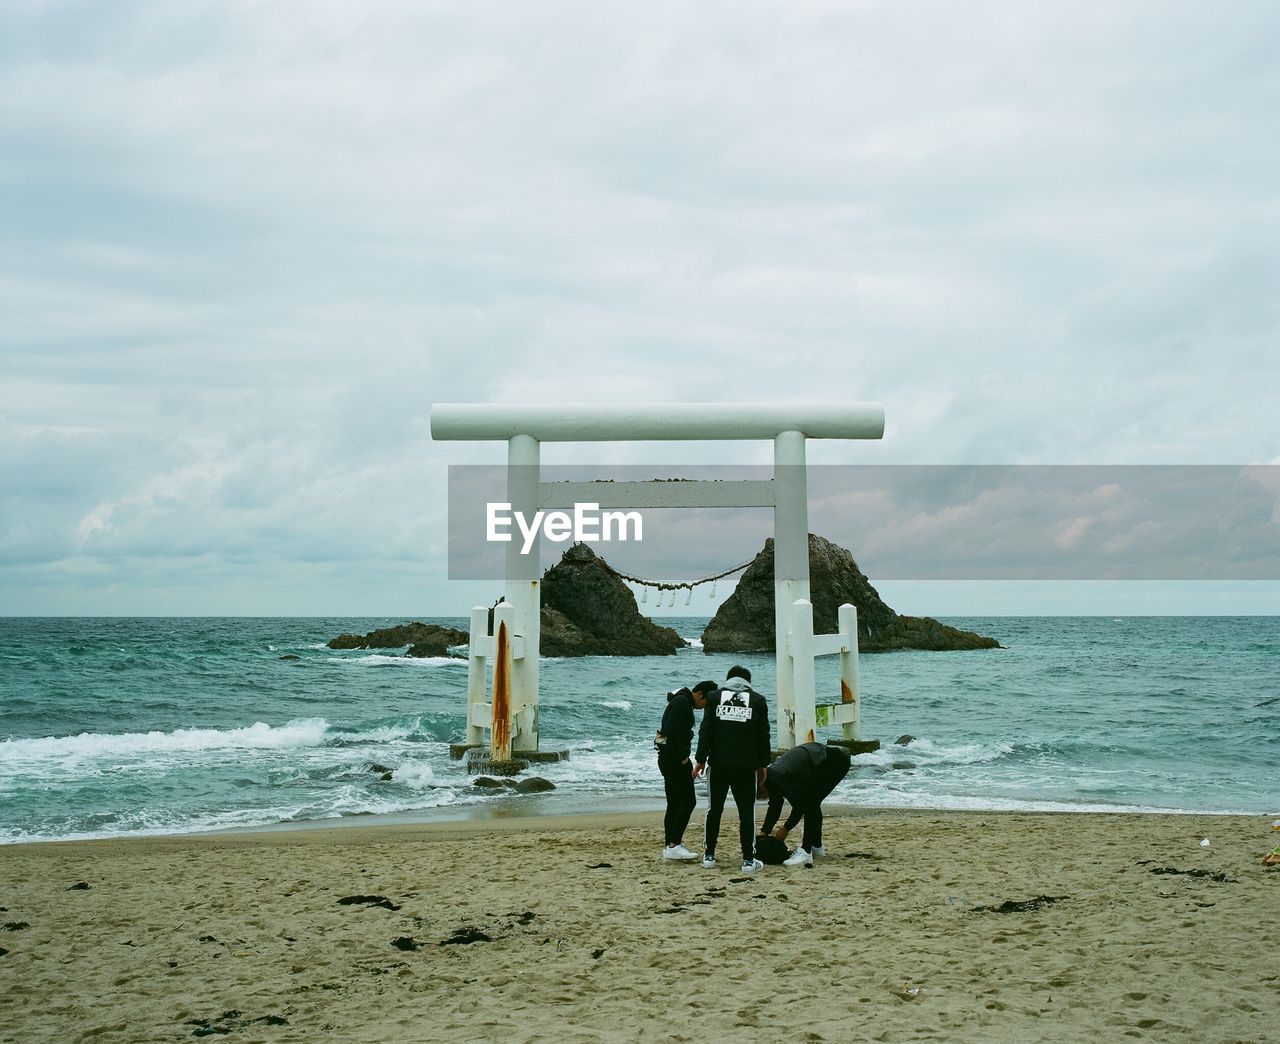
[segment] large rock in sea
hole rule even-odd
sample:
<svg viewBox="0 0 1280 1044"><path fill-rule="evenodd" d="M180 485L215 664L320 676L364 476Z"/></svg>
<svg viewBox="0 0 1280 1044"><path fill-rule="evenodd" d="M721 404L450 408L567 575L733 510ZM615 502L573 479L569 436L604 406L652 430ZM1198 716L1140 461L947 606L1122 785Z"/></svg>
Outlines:
<svg viewBox="0 0 1280 1044"><path fill-rule="evenodd" d="M327 646L332 649L394 649L410 646L405 655L416 657L432 657L449 655L448 647L467 644L470 638L466 631L417 622L383 629L376 630L364 635L342 634L330 640Z"/></svg>
<svg viewBox="0 0 1280 1044"><path fill-rule="evenodd" d="M657 625L642 614L630 589L589 546L579 543L566 550L560 562L546 571L541 582L541 651L543 655L558 656L615 655L623 656L670 655L688 644L675 630Z"/></svg>
<svg viewBox="0 0 1280 1044"><path fill-rule="evenodd" d="M857 608L860 652L878 652L909 649L942 651L999 648L998 640L938 623L935 619L901 616L887 606L857 565L849 551L821 537L809 533L810 583L815 633L833 633L838 627L838 607L848 601ZM771 537L744 573L734 593L722 604L702 635L704 652L774 651L775 645L774 544Z"/></svg>

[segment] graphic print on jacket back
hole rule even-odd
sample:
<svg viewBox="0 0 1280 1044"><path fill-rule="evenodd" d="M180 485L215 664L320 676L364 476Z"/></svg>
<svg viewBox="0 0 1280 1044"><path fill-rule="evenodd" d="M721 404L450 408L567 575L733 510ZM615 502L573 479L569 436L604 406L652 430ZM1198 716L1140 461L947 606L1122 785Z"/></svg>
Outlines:
<svg viewBox="0 0 1280 1044"><path fill-rule="evenodd" d="M722 721L731 721L745 723L751 720L753 712L748 700L748 693L730 690L722 690L720 694L720 700L717 710L717 716Z"/></svg>

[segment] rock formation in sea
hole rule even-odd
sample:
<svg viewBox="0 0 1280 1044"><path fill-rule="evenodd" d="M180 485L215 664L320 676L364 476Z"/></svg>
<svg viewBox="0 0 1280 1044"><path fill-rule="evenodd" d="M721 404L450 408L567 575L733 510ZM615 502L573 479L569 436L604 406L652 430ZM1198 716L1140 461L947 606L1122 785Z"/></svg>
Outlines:
<svg viewBox="0 0 1280 1044"><path fill-rule="evenodd" d="M674 629L657 625L641 613L631 590L588 545L579 543L566 550L559 562L545 572L541 585L541 651L543 655L558 656L615 655L629 656L673 654L688 644Z"/></svg>
<svg viewBox="0 0 1280 1044"><path fill-rule="evenodd" d="M433 657L450 655L448 647L466 644L470 640L466 631L416 622L373 631L365 635L342 634L330 640L328 648L341 650L358 649L395 649L410 646L405 655L413 657Z"/></svg>
<svg viewBox="0 0 1280 1044"><path fill-rule="evenodd" d="M671 655L688 644L675 630L657 625L641 614L632 591L586 544L575 544L564 553L560 562L546 571L541 583L541 655L564 657L600 655L636 656L645 655ZM406 656L447 656L451 646L467 645L470 636L462 630L417 622L369 632L365 635L342 634L328 641L331 649L397 649L409 646Z"/></svg>
<svg viewBox="0 0 1280 1044"><path fill-rule="evenodd" d="M809 533L810 581L815 633L831 633L837 629L839 604L850 602L857 608L860 652L878 652L909 649L942 651L999 648L998 640L944 625L933 619L899 615L886 604L857 565L849 551L821 537ZM775 645L774 543L771 537L744 573L734 593L723 603L702 634L704 652L774 651Z"/></svg>

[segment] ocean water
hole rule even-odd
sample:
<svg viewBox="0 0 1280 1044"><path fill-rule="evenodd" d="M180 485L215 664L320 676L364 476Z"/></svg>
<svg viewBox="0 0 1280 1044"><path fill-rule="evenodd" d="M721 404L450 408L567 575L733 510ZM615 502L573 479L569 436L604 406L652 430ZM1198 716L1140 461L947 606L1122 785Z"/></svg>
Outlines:
<svg viewBox="0 0 1280 1044"><path fill-rule="evenodd" d="M773 656L705 655L695 646L674 657L545 659L541 669L542 747L570 750L570 761L536 768L558 788L536 796L498 796L477 790L447 748L464 734L465 659L407 659L395 651L331 651L324 643L344 630L361 633L403 620L299 618L9 618L0 652L0 841L9 842L263 827L377 815L414 819L661 806L661 789L651 745L669 687L722 676L734 661L751 667L757 688L773 696ZM901 653L862 656L863 736L882 741L881 751L859 757L832 801L865 806L991 809L1189 811L1277 814L1280 808L1280 618L1047 618L950 618L949 623L998 637L1006 649L963 653ZM819 692L838 692L836 662L819 661ZM673 617L661 621L696 639L706 620ZM373 762L393 769L390 781L367 768ZM462 618L435 621L465 628Z"/></svg>

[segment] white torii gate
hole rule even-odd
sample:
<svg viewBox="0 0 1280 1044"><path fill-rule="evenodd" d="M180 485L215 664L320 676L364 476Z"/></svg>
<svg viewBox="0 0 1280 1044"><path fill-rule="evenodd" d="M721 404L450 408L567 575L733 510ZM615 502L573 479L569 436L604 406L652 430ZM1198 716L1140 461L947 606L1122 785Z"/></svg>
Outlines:
<svg viewBox="0 0 1280 1044"><path fill-rule="evenodd" d="M857 630L854 606L841 606L838 634L813 636L809 583L806 438L879 439L884 435L884 410L880 404L752 404L636 403L630 404L434 404L431 414L431 435L436 441L506 441L508 446L507 498L513 510L531 518L537 510L594 502L602 508L771 507L774 511L775 614L778 742L783 749L812 738L818 725L843 723L847 740L858 740ZM507 543L504 602L495 609L492 635L488 634L487 610L478 606L471 615L471 666L468 689L468 745L478 744L486 726L491 727L492 759L503 761L538 751L538 653L540 645L540 540L537 536L526 555L517 541ZM769 480L652 482L542 482L539 476L541 442L763 440L774 442L774 477ZM816 707L813 656L841 653L842 705ZM485 705L485 660L494 663L494 696Z"/></svg>

